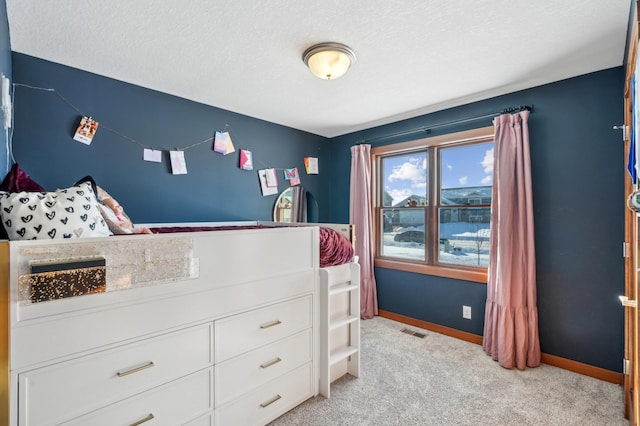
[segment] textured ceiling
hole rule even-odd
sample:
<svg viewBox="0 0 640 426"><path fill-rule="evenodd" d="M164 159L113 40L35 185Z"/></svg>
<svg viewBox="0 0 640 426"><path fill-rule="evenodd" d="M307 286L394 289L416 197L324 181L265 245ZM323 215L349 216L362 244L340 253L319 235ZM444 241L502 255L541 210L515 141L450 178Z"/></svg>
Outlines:
<svg viewBox="0 0 640 426"><path fill-rule="evenodd" d="M6 0L12 50L290 127L331 137L623 64L627 22L632 0L320 0L195 0L183 1L152 0ZM301 61L302 52L313 43L335 41L349 45L359 58L345 76L330 82L314 77Z"/></svg>

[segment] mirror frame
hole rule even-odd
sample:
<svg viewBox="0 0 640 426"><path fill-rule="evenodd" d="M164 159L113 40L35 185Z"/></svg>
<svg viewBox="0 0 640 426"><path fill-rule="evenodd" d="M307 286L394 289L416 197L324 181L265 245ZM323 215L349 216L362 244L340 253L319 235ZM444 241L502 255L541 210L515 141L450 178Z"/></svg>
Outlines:
<svg viewBox="0 0 640 426"><path fill-rule="evenodd" d="M313 195L304 188L300 186L292 186L285 189L279 194L274 206L273 213L273 218L274 222L290 223L309 222L309 223L318 222L319 211L317 201Z"/></svg>

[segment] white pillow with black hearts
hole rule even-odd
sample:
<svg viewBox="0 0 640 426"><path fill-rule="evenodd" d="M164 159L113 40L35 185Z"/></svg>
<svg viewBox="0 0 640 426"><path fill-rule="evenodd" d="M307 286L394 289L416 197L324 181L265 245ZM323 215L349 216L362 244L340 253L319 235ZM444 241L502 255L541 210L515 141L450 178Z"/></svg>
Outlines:
<svg viewBox="0 0 640 426"><path fill-rule="evenodd" d="M101 215L93 189L89 182L84 182L76 186L51 192L20 192L14 193L0 192L0 217L10 240L53 239L99 237L112 235Z"/></svg>

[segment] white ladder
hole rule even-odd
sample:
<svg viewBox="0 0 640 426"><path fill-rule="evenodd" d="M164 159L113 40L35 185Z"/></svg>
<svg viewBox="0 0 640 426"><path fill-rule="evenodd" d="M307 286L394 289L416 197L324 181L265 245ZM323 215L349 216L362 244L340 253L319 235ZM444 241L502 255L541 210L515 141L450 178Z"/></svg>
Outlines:
<svg viewBox="0 0 640 426"><path fill-rule="evenodd" d="M320 269L320 394L330 399L330 384L336 379L347 373L358 378L360 370L360 267L357 262Z"/></svg>

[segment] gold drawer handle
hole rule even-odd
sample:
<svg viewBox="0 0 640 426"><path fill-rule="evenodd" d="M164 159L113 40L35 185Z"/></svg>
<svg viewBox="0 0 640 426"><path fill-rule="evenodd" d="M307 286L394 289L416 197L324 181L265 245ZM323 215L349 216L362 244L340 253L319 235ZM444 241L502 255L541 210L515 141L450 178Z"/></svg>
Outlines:
<svg viewBox="0 0 640 426"><path fill-rule="evenodd" d="M122 377L141 371L149 368L154 367L155 364L152 362L148 362L150 363L125 371L116 373L118 377Z"/></svg>
<svg viewBox="0 0 640 426"><path fill-rule="evenodd" d="M263 408L265 408L275 402L282 398L279 394L278 394L270 400L259 405Z"/></svg>
<svg viewBox="0 0 640 426"><path fill-rule="evenodd" d="M278 357L273 360L267 362L260 365L260 368L266 369L267 368L282 361L283 360L279 357Z"/></svg>
<svg viewBox="0 0 640 426"><path fill-rule="evenodd" d="M261 329L265 329L278 325L282 324L283 323L279 320L275 320L271 322L270 323L264 324L260 326Z"/></svg>
<svg viewBox="0 0 640 426"><path fill-rule="evenodd" d="M150 414L143 419L142 419L131 424L129 425L132 426L137 426L147 422L155 418L155 417L151 412Z"/></svg>

